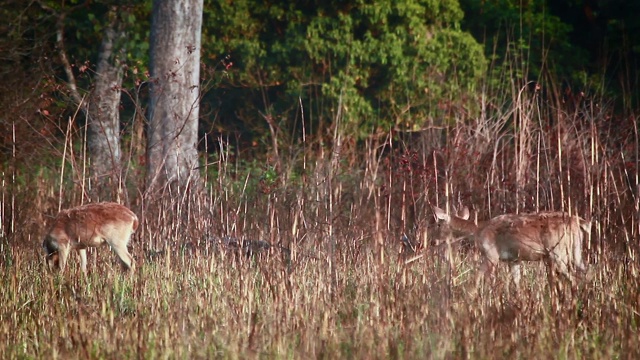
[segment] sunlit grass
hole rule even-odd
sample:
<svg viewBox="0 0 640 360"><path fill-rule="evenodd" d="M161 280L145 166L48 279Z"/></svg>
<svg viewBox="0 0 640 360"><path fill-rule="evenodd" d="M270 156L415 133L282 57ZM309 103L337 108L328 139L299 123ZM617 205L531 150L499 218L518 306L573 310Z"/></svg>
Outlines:
<svg viewBox="0 0 640 360"><path fill-rule="evenodd" d="M73 257L70 271L61 276L47 274L41 260L26 248L14 249L15 265L5 265L0 278L2 309L0 327L4 345L0 349L2 358L115 358L128 357L159 358L226 358L267 357L272 358L335 357L378 358L471 357L475 358L516 357L575 358L625 357L638 351L638 281L618 271L620 264L598 269L597 279L565 294L564 300L549 291L543 267L533 265L527 268L523 290L517 294L507 289L508 275L505 269L500 270L492 288L476 296L470 296L470 281L459 278L450 289L441 274L446 263L436 253L405 266L389 253L388 262L380 263L374 251L366 252L358 263L338 262L333 284L325 260L309 261L289 274L281 261L252 261L244 259L230 266L229 256L195 254L184 258L174 257L168 267L164 259L141 263L136 275L130 276L109 263L112 258L99 256L107 263L91 264L89 278L82 278ZM466 277L475 276L475 270L467 271L461 255L454 272Z"/></svg>
<svg viewBox="0 0 640 360"><path fill-rule="evenodd" d="M75 253L62 276L47 272L41 247L46 225L60 203L69 208L84 198L77 185L87 179L68 179L60 187L58 175L34 177L19 167L3 174L0 209L0 359L34 358L59 359L286 358L340 358L381 359L468 358L603 359L640 357L640 298L637 196L630 179L638 177L594 127L573 123L578 117L565 117L552 124L533 119L526 150L515 160L509 112L482 119L461 119L449 130L443 147L418 150L371 140L351 154L332 150L318 155L311 150L286 165L297 176L269 173L279 177L265 186L256 175L255 161L249 169L229 162L221 153L216 177L206 178L206 191L191 196L159 195L155 198L142 196L142 189L131 193L126 202L141 220L131 243L137 271L125 273L108 247L90 251L87 278L81 274ZM447 257L446 247L437 245L430 205L469 205L480 219L515 211L566 210L595 221L584 255L593 276L571 288L566 282L560 291L549 285L543 263L524 264L520 292L510 287L507 266L499 266L495 279L488 279L480 292L475 290L479 251L463 242ZM275 246L252 257L219 242L224 235L243 240L265 240ZM403 233L416 249L400 254ZM144 181L130 176L128 187L136 190ZM290 250L290 259L280 247ZM222 170L234 168L234 175Z"/></svg>

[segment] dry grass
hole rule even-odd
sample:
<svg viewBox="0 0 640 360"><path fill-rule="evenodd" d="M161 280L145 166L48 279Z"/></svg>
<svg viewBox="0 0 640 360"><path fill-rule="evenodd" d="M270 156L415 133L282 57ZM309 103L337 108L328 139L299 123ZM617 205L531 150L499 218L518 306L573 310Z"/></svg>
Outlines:
<svg viewBox="0 0 640 360"><path fill-rule="evenodd" d="M131 243L138 270L133 277L121 271L114 255L105 247L89 254L89 278L80 276L77 256L71 256L68 272L58 277L46 273L41 245L47 217L56 213L59 200L66 207L79 204L78 171L70 171L62 188L57 176L26 176L18 165L3 173L0 243L0 358L367 358L638 358L640 354L640 295L638 251L637 158L628 159L629 137L622 148L583 113L579 125L566 120L550 124L530 121L527 139L505 140L523 134L503 127L492 130L485 125L503 119L497 113L493 119L460 120L448 130L447 142L438 147L396 149L394 143L384 139L367 141L354 156L336 151L319 154L305 153L304 162L296 158L274 180L260 175L261 169L243 169L240 162L230 163L223 149L216 169L206 169L208 189L200 195L158 194L152 199L138 196L135 170L131 171L129 203L143 224ZM508 270L501 266L495 283L478 294L472 293L478 255L473 248L455 248L450 258L431 243L434 227L428 204L448 205L458 202L474 207L481 219L506 212L543 209L568 210L598 222L585 256L595 276L572 290L551 291L542 264L524 266L521 293L508 290ZM292 250L290 263L277 247L250 258L213 240L227 235L242 239L265 240ZM417 254L399 254L403 231L420 247ZM631 136L631 149L637 148L638 138Z"/></svg>
<svg viewBox="0 0 640 360"><path fill-rule="evenodd" d="M528 266L525 289L517 295L506 291L507 273L502 270L495 286L475 298L468 290L473 282L468 260L457 255L452 285L446 283L448 264L437 256L427 256L406 266L391 256L384 264L374 252L367 252L354 262L347 254L337 257L333 275L325 260L294 260L295 268L289 273L276 256L258 261L249 261L223 252L207 255L201 253L175 254L142 265L134 278L121 273L111 253L103 250L87 281L82 278L77 267L62 277L52 277L45 272L41 256L34 249L23 246L5 250L3 259L0 333L4 341L0 351L1 358L116 358L129 357L152 358L352 358L482 358L509 357L597 358L634 357L638 356L639 292L636 264L622 264L606 258L607 266L599 266L594 280L563 296L548 291L542 266Z"/></svg>

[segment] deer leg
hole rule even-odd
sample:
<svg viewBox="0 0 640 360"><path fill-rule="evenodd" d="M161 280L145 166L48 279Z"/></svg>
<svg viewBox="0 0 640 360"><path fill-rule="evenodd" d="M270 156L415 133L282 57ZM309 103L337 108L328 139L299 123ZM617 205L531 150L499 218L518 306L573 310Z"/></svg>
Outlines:
<svg viewBox="0 0 640 360"><path fill-rule="evenodd" d="M562 281L555 274L562 274L562 277L568 277L568 272L566 263L559 261L552 255L548 258L544 260L547 268L547 274L549 285L550 290L552 293L555 292L555 298L554 302L557 301L556 306L560 307L560 304L564 303L564 294Z"/></svg>
<svg viewBox="0 0 640 360"><path fill-rule="evenodd" d="M476 279L476 292L483 287L488 278L489 279L493 280L493 272L495 265L490 259L484 258L481 265L480 269L480 273Z"/></svg>
<svg viewBox="0 0 640 360"><path fill-rule="evenodd" d="M572 284L576 281L570 271L569 265L566 259L566 257L560 256L559 257L557 253L553 252L549 255L551 255L551 260L555 266L558 272Z"/></svg>
<svg viewBox="0 0 640 360"><path fill-rule="evenodd" d="M516 291L520 291L520 280L521 278L520 263L516 261L509 263L510 271L512 276L511 277L516 289Z"/></svg>
<svg viewBox="0 0 640 360"><path fill-rule="evenodd" d="M87 250L85 249L78 249L79 257L80 255L81 269L82 271L85 275L86 277L87 273Z"/></svg>
<svg viewBox="0 0 640 360"><path fill-rule="evenodd" d="M591 273L588 269L583 260L582 255L582 237L578 237L578 238L574 240L573 249L573 260L572 264L574 268L575 272L581 280L585 280L589 281L591 277Z"/></svg>
<svg viewBox="0 0 640 360"><path fill-rule="evenodd" d="M110 245L112 249L118 256L125 267L132 272L135 270L135 265L134 260L132 256L128 251L126 247L126 245L122 244L123 245L118 245L110 243Z"/></svg>
<svg viewBox="0 0 640 360"><path fill-rule="evenodd" d="M573 260L573 262L574 266L583 273L587 273L587 270L582 258L582 248L580 239L576 239L573 248L574 253Z"/></svg>
<svg viewBox="0 0 640 360"><path fill-rule="evenodd" d="M54 272L54 271L59 269L59 253L57 249L54 253L47 254L46 258L47 264L49 271Z"/></svg>
<svg viewBox="0 0 640 360"><path fill-rule="evenodd" d="M65 269L69 254L71 249L69 244L65 244L63 246L62 243L59 247L58 252L58 261L60 273L63 273Z"/></svg>

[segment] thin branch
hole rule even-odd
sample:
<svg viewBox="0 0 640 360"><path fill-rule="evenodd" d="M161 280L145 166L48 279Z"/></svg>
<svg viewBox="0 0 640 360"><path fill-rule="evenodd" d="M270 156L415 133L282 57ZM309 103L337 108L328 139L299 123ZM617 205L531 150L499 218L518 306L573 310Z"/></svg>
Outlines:
<svg viewBox="0 0 640 360"><path fill-rule="evenodd" d="M82 97L81 97L77 88L76 80L72 70L72 67L68 59L65 48L64 43L64 19L66 18L66 14L61 14L57 21L56 30L56 42L60 58L64 69L68 79L67 84L71 94L72 99L76 102L76 105L82 108L84 113L86 112Z"/></svg>
<svg viewBox="0 0 640 360"><path fill-rule="evenodd" d="M68 79L67 84L73 100L76 104L86 115L86 105L83 98L80 94L78 90L75 75L73 74L72 67L67 55L64 43L64 22L68 14L80 9L87 7L90 1L86 1L80 4L68 8L61 12L40 1L37 1L41 8L57 17L56 28L56 43L61 62Z"/></svg>

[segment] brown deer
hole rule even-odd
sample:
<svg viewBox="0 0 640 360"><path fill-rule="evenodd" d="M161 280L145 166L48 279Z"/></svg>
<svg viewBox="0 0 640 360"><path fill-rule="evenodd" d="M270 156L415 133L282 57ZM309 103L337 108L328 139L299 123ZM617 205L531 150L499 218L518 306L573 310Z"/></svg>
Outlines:
<svg viewBox="0 0 640 360"><path fill-rule="evenodd" d="M574 279L573 272L587 273L582 260L582 245L590 235L591 223L575 215L571 216L567 213L559 212L544 212L533 214L507 214L498 216L478 225L472 221L468 220L468 210L463 217L448 214L440 208L433 206L434 215L452 231L472 236L483 256L483 260L481 269L483 274L491 275L495 267L500 261L507 262L510 267L513 283L519 288L521 261L543 261L547 264L548 274L555 268L573 283Z"/></svg>
<svg viewBox="0 0 640 360"><path fill-rule="evenodd" d="M53 271L56 268L63 272L71 249L76 249L79 253L81 261L81 268L85 276L87 271L86 267L87 263L86 251L87 247L98 247L107 243L118 256L125 267L133 272L135 267L134 259L127 249L131 236L136 230L139 224L137 216L125 206L115 203L103 202L89 204L61 211L57 216L44 239L43 244L49 269Z"/></svg>

